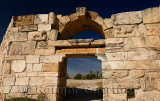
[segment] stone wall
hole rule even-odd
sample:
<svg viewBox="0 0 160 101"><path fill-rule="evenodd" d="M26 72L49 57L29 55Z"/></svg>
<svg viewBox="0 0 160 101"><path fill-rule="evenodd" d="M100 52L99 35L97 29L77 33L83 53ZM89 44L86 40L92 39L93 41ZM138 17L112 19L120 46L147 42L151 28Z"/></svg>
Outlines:
<svg viewBox="0 0 160 101"><path fill-rule="evenodd" d="M48 14L27 15L21 16L13 16L11 22L9 25L0 47L0 73L1 99L2 101L6 98L15 97L25 97L36 98L41 93L45 93L49 101L60 101L65 97L65 93L59 93L59 89L66 87L66 69L67 58L89 57L93 57L97 56L98 59L102 61L103 83L104 92L103 93L104 96L103 101L146 101L150 100L159 101L160 97L159 98L160 92L159 93L160 85L159 86L160 79L160 68L159 70L160 57L159 44L160 40L159 36L160 32L160 8L158 7L146 9L142 11L127 12L114 14L109 18L104 19L98 15L98 13L91 11L87 11L86 7L76 8L76 13L74 13L69 16L56 15L52 12ZM96 31L104 37L104 40L93 40L89 39L83 40L82 39L76 40L71 40L71 38L80 32L89 30ZM131 88L135 93L135 95L130 97L128 92Z"/></svg>

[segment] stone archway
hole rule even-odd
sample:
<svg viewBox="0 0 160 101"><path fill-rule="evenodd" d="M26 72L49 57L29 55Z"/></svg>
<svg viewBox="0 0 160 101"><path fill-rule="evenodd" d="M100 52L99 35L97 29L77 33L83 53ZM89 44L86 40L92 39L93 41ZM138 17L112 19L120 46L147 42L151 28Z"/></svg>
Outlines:
<svg viewBox="0 0 160 101"><path fill-rule="evenodd" d="M65 57L75 57L92 56L96 54L98 59L102 60L103 84L104 91L103 96L103 101L128 101L130 100L135 101L153 99L157 101L159 100L160 89L159 82L159 73L160 75L159 66L159 44L160 40L159 36L160 26L160 8L158 7L145 9L141 11L127 12L114 14L109 18L102 19L97 12L87 11L85 7L77 8L77 12L72 14L69 16L57 16L52 12L48 14L29 15L19 16L14 16L9 25L0 47L0 73L1 99L13 97L25 97L36 98L40 93L44 93L50 101L57 101L62 98L57 91L59 87L59 83L61 72L61 65L65 61ZM89 30L95 31L102 35L105 39L103 40L92 40L88 39L84 40L69 40L74 36L80 32L85 31L91 31Z"/></svg>

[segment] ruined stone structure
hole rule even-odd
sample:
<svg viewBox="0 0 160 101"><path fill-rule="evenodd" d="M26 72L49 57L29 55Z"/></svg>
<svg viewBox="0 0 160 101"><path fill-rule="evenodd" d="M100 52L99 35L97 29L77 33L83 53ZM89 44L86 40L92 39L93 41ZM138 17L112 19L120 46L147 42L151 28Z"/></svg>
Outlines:
<svg viewBox="0 0 160 101"><path fill-rule="evenodd" d="M85 7L76 8L76 12L68 16L56 15L52 12L48 14L17 16L12 17L11 23L9 25L0 47L0 76L1 84L0 82L1 99L13 97L25 97L36 98L41 93L45 93L50 101L60 101L65 97L65 93L60 93L60 89L66 86L66 70L67 58L95 57L102 61L103 83L103 101L160 101L160 29L160 8L158 7L146 9L142 11L127 12L114 14L109 18L104 19L98 15L98 13L92 11L88 11ZM81 39L77 40L71 40L75 35L84 31L95 31L104 37L104 40ZM131 88L131 93L129 92Z"/></svg>

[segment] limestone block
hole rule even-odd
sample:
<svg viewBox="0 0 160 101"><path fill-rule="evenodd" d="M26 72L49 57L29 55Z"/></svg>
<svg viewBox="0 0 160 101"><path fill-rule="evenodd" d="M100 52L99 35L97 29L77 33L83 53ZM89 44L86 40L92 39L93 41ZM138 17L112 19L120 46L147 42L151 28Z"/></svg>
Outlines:
<svg viewBox="0 0 160 101"><path fill-rule="evenodd" d="M160 22L160 15L159 8L157 7L153 7L155 8L149 8L142 11L143 17L143 23L156 23Z"/></svg>
<svg viewBox="0 0 160 101"><path fill-rule="evenodd" d="M87 11L86 7L77 7L76 10L76 12L79 17L86 16L88 11Z"/></svg>
<svg viewBox="0 0 160 101"><path fill-rule="evenodd" d="M29 77L23 77L21 78L16 78L15 86L16 85L28 85L29 79Z"/></svg>
<svg viewBox="0 0 160 101"><path fill-rule="evenodd" d="M25 32L23 32L11 33L13 32L9 33L9 34L6 38L8 39L6 40L13 41L27 41L27 33Z"/></svg>
<svg viewBox="0 0 160 101"><path fill-rule="evenodd" d="M97 12L89 11L88 12L91 18L91 20L95 21L96 17L97 19L98 13Z"/></svg>
<svg viewBox="0 0 160 101"><path fill-rule="evenodd" d="M45 72L58 72L59 70L59 65L57 64L43 64L43 66L42 71Z"/></svg>
<svg viewBox="0 0 160 101"><path fill-rule="evenodd" d="M26 63L39 63L39 60L40 56L38 55L29 55L27 56L26 57Z"/></svg>
<svg viewBox="0 0 160 101"><path fill-rule="evenodd" d="M55 48L51 48L53 49L36 49L35 52L36 55L54 55L55 53Z"/></svg>
<svg viewBox="0 0 160 101"><path fill-rule="evenodd" d="M52 101L57 101L57 94L48 94L46 95L49 100Z"/></svg>
<svg viewBox="0 0 160 101"><path fill-rule="evenodd" d="M154 35L152 36L156 35L160 35L160 24L146 24L145 27L146 27L146 31L147 35Z"/></svg>
<svg viewBox="0 0 160 101"><path fill-rule="evenodd" d="M48 24L49 20L49 18L48 14L37 14L39 15L35 15L34 24Z"/></svg>
<svg viewBox="0 0 160 101"><path fill-rule="evenodd" d="M61 62L63 58L65 55L55 55L53 56L41 56L40 58L40 62L43 63L57 63Z"/></svg>
<svg viewBox="0 0 160 101"><path fill-rule="evenodd" d="M107 58L105 54L94 54L96 55L98 60L103 61L107 61Z"/></svg>
<svg viewBox="0 0 160 101"><path fill-rule="evenodd" d="M96 19L95 18L95 22L99 24L100 25L102 25L103 22L103 18L98 15Z"/></svg>
<svg viewBox="0 0 160 101"><path fill-rule="evenodd" d="M42 71L42 64L33 64L33 71L36 71L34 72L38 71Z"/></svg>
<svg viewBox="0 0 160 101"><path fill-rule="evenodd" d="M145 49L142 49L140 50L128 52L128 60L152 60L156 59L156 52L154 51L149 51Z"/></svg>
<svg viewBox="0 0 160 101"><path fill-rule="evenodd" d="M3 65L4 70L4 74L10 74L11 72L11 63L4 63L4 67Z"/></svg>
<svg viewBox="0 0 160 101"><path fill-rule="evenodd" d="M125 52L118 52L114 53L106 53L107 60L127 60L127 53Z"/></svg>
<svg viewBox="0 0 160 101"><path fill-rule="evenodd" d="M105 39L105 43L108 44L119 44L124 42L124 39L122 38L108 38L110 39Z"/></svg>
<svg viewBox="0 0 160 101"><path fill-rule="evenodd" d="M28 74L27 72L27 77L34 77L38 76L38 73L36 72L29 72Z"/></svg>
<svg viewBox="0 0 160 101"><path fill-rule="evenodd" d="M160 48L160 44L156 44L160 42L160 37L158 36L148 36L149 43L150 45L148 46L155 48Z"/></svg>
<svg viewBox="0 0 160 101"><path fill-rule="evenodd" d="M15 42L11 43L11 45L9 53L11 55L20 55L21 53L22 47L22 43L20 42Z"/></svg>
<svg viewBox="0 0 160 101"><path fill-rule="evenodd" d="M149 46L148 43L147 38L145 37L128 37L130 38L126 38L125 37L124 42L125 43L124 48L127 50L134 48L144 48ZM135 40L136 40L136 41L135 42Z"/></svg>
<svg viewBox="0 0 160 101"><path fill-rule="evenodd" d="M14 60L12 63L12 70L15 72L23 72L24 71L26 67L25 62L26 64L25 60Z"/></svg>
<svg viewBox="0 0 160 101"><path fill-rule="evenodd" d="M56 41L58 36L58 31L53 29L48 33L48 36L49 40Z"/></svg>
<svg viewBox="0 0 160 101"><path fill-rule="evenodd" d="M15 78L4 78L3 85L7 86L11 86L15 84Z"/></svg>
<svg viewBox="0 0 160 101"><path fill-rule="evenodd" d="M58 82L58 77L45 77L44 81L44 85L50 86L48 85L57 86Z"/></svg>
<svg viewBox="0 0 160 101"><path fill-rule="evenodd" d="M139 36L144 36L146 32L146 31L143 24L139 24L141 25L124 25L114 26L113 31L113 32L116 38L117 37L124 37Z"/></svg>
<svg viewBox="0 0 160 101"><path fill-rule="evenodd" d="M57 19L57 18L54 12L50 12L49 15L49 24L56 25Z"/></svg>
<svg viewBox="0 0 160 101"><path fill-rule="evenodd" d="M129 77L133 78L131 79L136 79L140 78L144 76L144 71L142 70L130 70L129 75Z"/></svg>
<svg viewBox="0 0 160 101"><path fill-rule="evenodd" d="M139 61L114 61L102 62L102 69L105 69L103 70L108 69L150 69L150 61L141 60Z"/></svg>
<svg viewBox="0 0 160 101"><path fill-rule="evenodd" d="M17 55L15 56L7 56L6 59L7 61L16 60L24 60L25 58L25 56L21 55Z"/></svg>
<svg viewBox="0 0 160 101"><path fill-rule="evenodd" d="M109 94L105 93L103 96L103 101L127 101L126 98L126 94Z"/></svg>
<svg viewBox="0 0 160 101"><path fill-rule="evenodd" d="M112 19L115 25L128 24L137 24L142 23L142 16L141 11L135 11L133 12L128 12L115 14L111 16Z"/></svg>
<svg viewBox="0 0 160 101"><path fill-rule="evenodd" d="M41 41L37 42L37 48L40 49L46 49L48 46L48 42L44 41Z"/></svg>
<svg viewBox="0 0 160 101"><path fill-rule="evenodd" d="M63 15L57 15L58 20L60 20L62 16Z"/></svg>
<svg viewBox="0 0 160 101"><path fill-rule="evenodd" d="M151 62L151 69L160 70L160 60L154 60L152 61Z"/></svg>
<svg viewBox="0 0 160 101"><path fill-rule="evenodd" d="M28 93L29 94L37 94L37 87L35 86L29 86Z"/></svg>
<svg viewBox="0 0 160 101"><path fill-rule="evenodd" d="M29 85L44 85L44 79L45 81L44 77L31 77L29 83Z"/></svg>
<svg viewBox="0 0 160 101"><path fill-rule="evenodd" d="M120 78L127 77L129 73L128 70L114 70L112 71L103 71L103 78L107 78L107 79L111 78L115 79Z"/></svg>
<svg viewBox="0 0 160 101"><path fill-rule="evenodd" d="M32 68L32 64L27 64L26 67L25 72L32 72L33 71Z"/></svg>
<svg viewBox="0 0 160 101"><path fill-rule="evenodd" d="M78 19L78 17L77 13L74 13L69 16L69 17L71 21L74 21Z"/></svg>
<svg viewBox="0 0 160 101"><path fill-rule="evenodd" d="M23 16L13 17L14 19L15 22L16 20L16 26L30 25L33 25L34 23L34 15L25 15Z"/></svg>
<svg viewBox="0 0 160 101"><path fill-rule="evenodd" d="M28 35L28 40L46 40L47 38L47 33L43 31L44 32L29 32Z"/></svg>
<svg viewBox="0 0 160 101"><path fill-rule="evenodd" d="M113 27L113 23L111 19L109 19L105 18L102 24L103 30L105 30Z"/></svg>
<svg viewBox="0 0 160 101"><path fill-rule="evenodd" d="M27 42L23 42L22 45L22 54L25 55L29 55L27 54L31 55L35 54L36 42L37 41L25 41Z"/></svg>
<svg viewBox="0 0 160 101"><path fill-rule="evenodd" d="M51 76L52 77L57 77L59 73L57 72L38 72L38 76L42 76L47 77Z"/></svg>
<svg viewBox="0 0 160 101"><path fill-rule="evenodd" d="M62 18L61 16L60 22L64 25L66 25L69 21L70 23L70 20L69 16L63 16Z"/></svg>
<svg viewBox="0 0 160 101"><path fill-rule="evenodd" d="M114 37L113 29L108 29L104 31L104 35L105 39L115 38Z"/></svg>
<svg viewBox="0 0 160 101"><path fill-rule="evenodd" d="M50 31L51 29L51 24L39 24L38 27L38 31Z"/></svg>
<svg viewBox="0 0 160 101"><path fill-rule="evenodd" d="M11 89L11 86L4 86L3 91L4 94L6 94L10 93Z"/></svg>
<svg viewBox="0 0 160 101"><path fill-rule="evenodd" d="M23 31L25 32L28 31L26 32L31 31L37 31L38 29L39 28L35 25L27 25L25 26L21 26L19 27L19 31Z"/></svg>

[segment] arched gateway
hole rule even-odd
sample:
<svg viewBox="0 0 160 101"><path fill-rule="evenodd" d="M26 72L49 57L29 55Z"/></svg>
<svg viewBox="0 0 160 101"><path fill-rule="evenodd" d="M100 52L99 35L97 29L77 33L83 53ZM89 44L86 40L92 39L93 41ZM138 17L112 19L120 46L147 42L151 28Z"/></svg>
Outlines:
<svg viewBox="0 0 160 101"><path fill-rule="evenodd" d="M102 62L103 82L103 101L146 101L150 100L159 101L160 97L160 84L160 43L160 7L151 8L139 11L120 13L112 15L111 19L104 19L98 15L98 13L91 11L87 11L86 7L76 8L76 13L74 13L69 16L56 15L52 12L48 14L29 15L21 16L15 16L13 17L1 44L0 51L0 63L1 95L1 99L13 97L26 97L36 98L40 93L44 93L50 101L60 101L65 97L65 93L60 93L60 89L63 91L66 86L66 58L92 57L96 57ZM101 40L84 39L72 40L75 35L84 31L95 31L102 35L105 39Z"/></svg>

